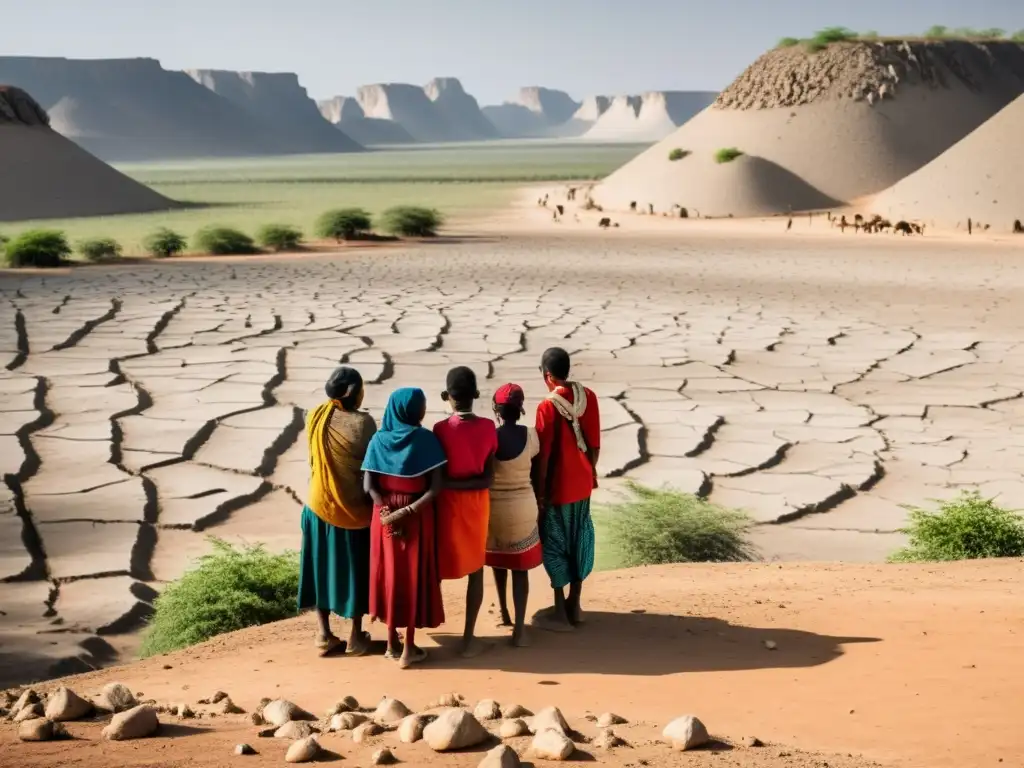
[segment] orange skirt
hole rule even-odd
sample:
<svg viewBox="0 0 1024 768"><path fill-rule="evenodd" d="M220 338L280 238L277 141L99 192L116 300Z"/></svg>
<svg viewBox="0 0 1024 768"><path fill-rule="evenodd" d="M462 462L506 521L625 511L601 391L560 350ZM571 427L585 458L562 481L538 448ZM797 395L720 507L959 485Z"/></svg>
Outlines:
<svg viewBox="0 0 1024 768"><path fill-rule="evenodd" d="M463 578L484 567L490 508L490 492L486 490L444 490L437 499L437 526L438 566L440 578L444 580L454 580Z"/></svg>

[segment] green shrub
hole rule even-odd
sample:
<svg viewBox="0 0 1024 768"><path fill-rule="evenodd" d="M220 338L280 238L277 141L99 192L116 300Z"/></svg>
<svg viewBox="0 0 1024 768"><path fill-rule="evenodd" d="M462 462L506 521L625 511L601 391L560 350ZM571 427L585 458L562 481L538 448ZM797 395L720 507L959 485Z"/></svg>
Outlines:
<svg viewBox="0 0 1024 768"><path fill-rule="evenodd" d="M675 148L670 151L668 158L669 160L674 162L688 157L691 153L690 151L679 148Z"/></svg>
<svg viewBox="0 0 1024 768"><path fill-rule="evenodd" d="M5 247L6 262L12 267L56 267L63 264L72 251L64 233L60 231L40 229L26 231L7 243Z"/></svg>
<svg viewBox="0 0 1024 768"><path fill-rule="evenodd" d="M903 531L909 538L908 546L889 557L890 562L924 562L1024 556L1024 518L1017 512L998 507L991 499L982 498L978 492L962 492L956 499L938 502L938 513L915 507L907 507L910 513L910 523Z"/></svg>
<svg viewBox="0 0 1024 768"><path fill-rule="evenodd" d="M302 236L301 231L289 225L275 224L269 224L262 227L257 234L257 242L265 248L278 252L295 250L300 247Z"/></svg>
<svg viewBox="0 0 1024 768"><path fill-rule="evenodd" d="M92 238L79 241L76 245L77 250L86 260L94 262L119 258L122 254L122 247L117 241L111 238Z"/></svg>
<svg viewBox="0 0 1024 768"><path fill-rule="evenodd" d="M240 255L256 253L257 249L252 238L238 230L228 227L210 226L202 229L197 232L194 239L194 246L197 251L213 255Z"/></svg>
<svg viewBox="0 0 1024 768"><path fill-rule="evenodd" d="M606 517L612 545L621 556L621 564L627 567L688 562L736 562L756 559L756 551L747 538L747 532L753 523L745 513L720 507L694 495L668 490L654 490L630 482L626 485L633 495L630 500L607 507Z"/></svg>
<svg viewBox="0 0 1024 768"><path fill-rule="evenodd" d="M722 164L730 162L743 155L743 152L734 147L729 148L722 148L716 151L714 158L717 163Z"/></svg>
<svg viewBox="0 0 1024 768"><path fill-rule="evenodd" d="M853 41L858 38L857 33L845 27L827 27L816 32L811 39L812 43L827 45L832 43Z"/></svg>
<svg viewBox="0 0 1024 768"><path fill-rule="evenodd" d="M1011 39L1014 41L1024 43L1024 29L1021 29L1011 35Z"/></svg>
<svg viewBox="0 0 1024 768"><path fill-rule="evenodd" d="M368 212L360 208L348 208L327 211L318 218L315 229L317 237L339 241L356 239L368 233L372 228L372 218Z"/></svg>
<svg viewBox="0 0 1024 768"><path fill-rule="evenodd" d="M947 38L949 35L949 31L948 27L941 25L935 25L926 30L924 37L930 40L939 40Z"/></svg>
<svg viewBox="0 0 1024 768"><path fill-rule="evenodd" d="M987 28L978 31L978 36L983 39L992 40L996 40L1004 38L1006 35L1006 30L999 28Z"/></svg>
<svg viewBox="0 0 1024 768"><path fill-rule="evenodd" d="M141 655L146 657L187 647L224 633L291 617L297 614L299 559L297 553L271 554L258 545L237 549L220 539L211 539L215 552L200 559L197 567L166 587L154 604L155 611L143 639Z"/></svg>
<svg viewBox="0 0 1024 768"><path fill-rule="evenodd" d="M792 37L785 37L780 39L777 45L778 48L786 48L793 47L797 45L801 42L800 39Z"/></svg>
<svg viewBox="0 0 1024 768"><path fill-rule="evenodd" d="M409 237L432 237L437 234L437 230L443 223L443 216L438 210L414 206L396 206L385 211L382 217L382 228L390 234Z"/></svg>
<svg viewBox="0 0 1024 768"><path fill-rule="evenodd" d="M146 237L143 242L143 246L150 255L160 258L166 258L182 252L186 249L187 242L183 235L166 228L160 228Z"/></svg>

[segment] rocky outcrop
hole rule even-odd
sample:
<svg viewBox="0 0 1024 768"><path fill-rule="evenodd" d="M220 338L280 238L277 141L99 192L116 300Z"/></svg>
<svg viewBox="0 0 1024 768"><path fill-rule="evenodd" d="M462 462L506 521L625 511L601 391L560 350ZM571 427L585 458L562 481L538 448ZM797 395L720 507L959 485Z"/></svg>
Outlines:
<svg viewBox="0 0 1024 768"><path fill-rule="evenodd" d="M634 141L638 142L659 141L711 104L716 98L715 92L650 92L637 96L618 96L613 99L607 109L602 112L585 135L589 139L608 141Z"/></svg>
<svg viewBox="0 0 1024 768"><path fill-rule="evenodd" d="M418 142L442 142L456 140L457 133L452 130L438 108L430 99L423 88L415 85L399 83L364 85L357 90L357 99L366 117L396 122Z"/></svg>
<svg viewBox="0 0 1024 768"><path fill-rule="evenodd" d="M563 91L537 86L528 86L520 89L516 102L533 112L542 116L551 125L561 124L569 120L581 106L568 94Z"/></svg>
<svg viewBox="0 0 1024 768"><path fill-rule="evenodd" d="M573 126L575 113L583 106L562 91L536 86L522 87L515 98L500 105L484 107L483 113L495 126L501 136L508 138L534 138L579 135L584 131Z"/></svg>
<svg viewBox="0 0 1024 768"><path fill-rule="evenodd" d="M476 99L465 91L460 81L452 76L432 79L424 88L424 92L433 103L448 126L451 137L458 140L481 140L498 138L497 128L482 113Z"/></svg>
<svg viewBox="0 0 1024 768"><path fill-rule="evenodd" d="M319 102L318 106L325 119L363 146L374 146L415 143L413 137L398 123L391 120L367 117L356 98L343 96L337 96L331 99Z"/></svg>
<svg viewBox="0 0 1024 768"><path fill-rule="evenodd" d="M20 88L9 86L0 86L0 124L8 124L49 127L49 117L33 98Z"/></svg>
<svg viewBox="0 0 1024 768"><path fill-rule="evenodd" d="M348 152L360 149L359 145L325 119L294 73L238 72L232 71L195 69L185 71L195 81L243 110L253 118L270 127L278 140L291 152Z"/></svg>

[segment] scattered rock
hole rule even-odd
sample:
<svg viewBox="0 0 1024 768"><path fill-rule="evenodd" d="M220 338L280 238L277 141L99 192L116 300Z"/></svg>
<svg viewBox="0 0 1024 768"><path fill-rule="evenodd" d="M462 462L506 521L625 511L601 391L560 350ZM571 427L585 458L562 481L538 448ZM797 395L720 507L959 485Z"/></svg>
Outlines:
<svg viewBox="0 0 1024 768"><path fill-rule="evenodd" d="M772 651L777 650L778 647L776 642L771 640L764 640L764 646L767 650Z"/></svg>
<svg viewBox="0 0 1024 768"><path fill-rule="evenodd" d="M49 720L61 722L71 721L80 719L90 714L94 708L92 703L82 698L69 688L61 686L50 696L45 709L46 716Z"/></svg>
<svg viewBox="0 0 1024 768"><path fill-rule="evenodd" d="M461 707L464 700L462 695L455 693L446 693L439 697L435 704L436 708L456 708Z"/></svg>
<svg viewBox="0 0 1024 768"><path fill-rule="evenodd" d="M170 713L182 719L191 719L195 717L195 713L187 703L183 702L179 702L170 708Z"/></svg>
<svg viewBox="0 0 1024 768"><path fill-rule="evenodd" d="M257 732L257 736L261 738L273 738L277 730L277 727L270 727L268 728L263 728Z"/></svg>
<svg viewBox="0 0 1024 768"><path fill-rule="evenodd" d="M245 714L245 710L234 703L228 696L223 699L221 701L215 712L228 715L233 714Z"/></svg>
<svg viewBox="0 0 1024 768"><path fill-rule="evenodd" d="M517 752L507 745L502 744L490 750L479 764L478 768L518 768L522 765Z"/></svg>
<svg viewBox="0 0 1024 768"><path fill-rule="evenodd" d="M67 737L67 733L62 724L49 719L33 718L20 723L18 730L18 737L21 741L32 742L44 742Z"/></svg>
<svg viewBox="0 0 1024 768"><path fill-rule="evenodd" d="M320 752L320 747L315 737L310 736L292 744L288 749L285 756L285 761L289 763L302 763L314 760Z"/></svg>
<svg viewBox="0 0 1024 768"><path fill-rule="evenodd" d="M663 732L663 737L674 749L686 751L708 744L710 738L705 726L698 718L692 715L685 715L674 720L667 725Z"/></svg>
<svg viewBox="0 0 1024 768"><path fill-rule="evenodd" d="M159 728L159 722L156 711L148 705L140 705L128 711L116 714L102 732L102 736L107 739L116 741L137 739L153 735Z"/></svg>
<svg viewBox="0 0 1024 768"><path fill-rule="evenodd" d="M257 754L256 750L247 743L237 744L234 750L234 754L242 756L249 755L253 755Z"/></svg>
<svg viewBox="0 0 1024 768"><path fill-rule="evenodd" d="M598 717L596 721L599 728L607 728L611 726L626 724L628 721L624 718L616 714L610 712L606 712Z"/></svg>
<svg viewBox="0 0 1024 768"><path fill-rule="evenodd" d="M353 696L347 696L334 704L327 712L327 717L329 718L335 715L352 711L357 711L359 708L359 703Z"/></svg>
<svg viewBox="0 0 1024 768"><path fill-rule="evenodd" d="M40 702L40 699L35 689L29 688L21 692L21 694L15 699L14 704L9 708L13 713L20 713L26 707Z"/></svg>
<svg viewBox="0 0 1024 768"><path fill-rule="evenodd" d="M474 709L473 713L476 718L481 721L488 721L500 719L502 715L499 704L493 700L487 699L480 701Z"/></svg>
<svg viewBox="0 0 1024 768"><path fill-rule="evenodd" d="M530 748L536 756L542 759L560 761L568 759L575 750L575 745L562 730L547 728L536 733Z"/></svg>
<svg viewBox="0 0 1024 768"><path fill-rule="evenodd" d="M366 722L369 718L365 715L357 712L345 712L331 717L329 723L329 730L334 731L347 731L352 730Z"/></svg>
<svg viewBox="0 0 1024 768"><path fill-rule="evenodd" d="M409 744L417 742L423 738L423 734L425 727L435 719L432 715L412 714L403 719L398 728L398 732L399 740L403 743Z"/></svg>
<svg viewBox="0 0 1024 768"><path fill-rule="evenodd" d="M200 699L197 703L199 704L208 705L217 704L225 699L229 698L226 692L218 690L212 695L204 699Z"/></svg>
<svg viewBox="0 0 1024 768"><path fill-rule="evenodd" d="M139 703L130 689L126 686L122 684L114 682L108 684L103 688L99 698L100 707L112 713L118 713L126 711L138 706Z"/></svg>
<svg viewBox="0 0 1024 768"><path fill-rule="evenodd" d="M279 727L290 721L313 721L317 718L288 700L278 699L268 702L262 709L261 714L265 722Z"/></svg>
<svg viewBox="0 0 1024 768"><path fill-rule="evenodd" d="M564 734L568 734L569 728L568 723L558 708L554 707L548 707L537 713L528 724L532 733L536 734L544 730L549 729L560 731Z"/></svg>
<svg viewBox="0 0 1024 768"><path fill-rule="evenodd" d="M534 716L533 715L532 711L518 704L511 704L502 708L502 717L506 719L514 719Z"/></svg>
<svg viewBox="0 0 1024 768"><path fill-rule="evenodd" d="M363 743L373 737L383 733L383 728L375 722L371 721L366 721L352 730L352 740L356 743Z"/></svg>
<svg viewBox="0 0 1024 768"><path fill-rule="evenodd" d="M382 748L382 749L375 751L371 757L371 765L389 765L396 762L396 758L390 749L386 748Z"/></svg>
<svg viewBox="0 0 1024 768"><path fill-rule="evenodd" d="M591 743L597 748L606 750L618 747L625 746L626 742L621 738L610 728L604 728Z"/></svg>
<svg viewBox="0 0 1024 768"><path fill-rule="evenodd" d="M307 721L289 721L278 728L274 733L274 738L297 740L305 739L315 733L313 728Z"/></svg>
<svg viewBox="0 0 1024 768"><path fill-rule="evenodd" d="M262 716L259 712L253 712L250 716L251 723L255 726L259 726L264 724L265 722Z"/></svg>
<svg viewBox="0 0 1024 768"><path fill-rule="evenodd" d="M16 713L13 718L13 723L18 723L39 718L43 718L45 714L42 703L37 702L28 705Z"/></svg>
<svg viewBox="0 0 1024 768"><path fill-rule="evenodd" d="M763 747L764 743L757 737L751 736L752 737L747 737L744 741L745 746L749 748L754 748Z"/></svg>
<svg viewBox="0 0 1024 768"><path fill-rule="evenodd" d="M423 736L430 748L438 752L442 752L463 749L475 746L485 741L490 735L487 731L472 714L461 709L448 709L438 715L438 718L424 729Z"/></svg>
<svg viewBox="0 0 1024 768"><path fill-rule="evenodd" d="M394 724L399 722L412 713L406 705L399 700L385 696L378 705L374 713L374 719L385 724Z"/></svg>
<svg viewBox="0 0 1024 768"><path fill-rule="evenodd" d="M514 719L507 719L502 722L499 729L499 734L502 739L505 739L528 735L530 732L529 728L524 720L516 718Z"/></svg>

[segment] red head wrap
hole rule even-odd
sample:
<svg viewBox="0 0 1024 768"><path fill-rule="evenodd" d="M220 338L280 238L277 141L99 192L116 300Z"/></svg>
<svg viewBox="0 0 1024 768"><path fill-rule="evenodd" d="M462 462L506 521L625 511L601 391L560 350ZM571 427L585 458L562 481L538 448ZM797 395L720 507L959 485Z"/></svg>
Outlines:
<svg viewBox="0 0 1024 768"><path fill-rule="evenodd" d="M525 398L524 392L519 385L512 383L506 383L496 390L494 396L494 403L500 406L509 405L515 408L522 409Z"/></svg>

